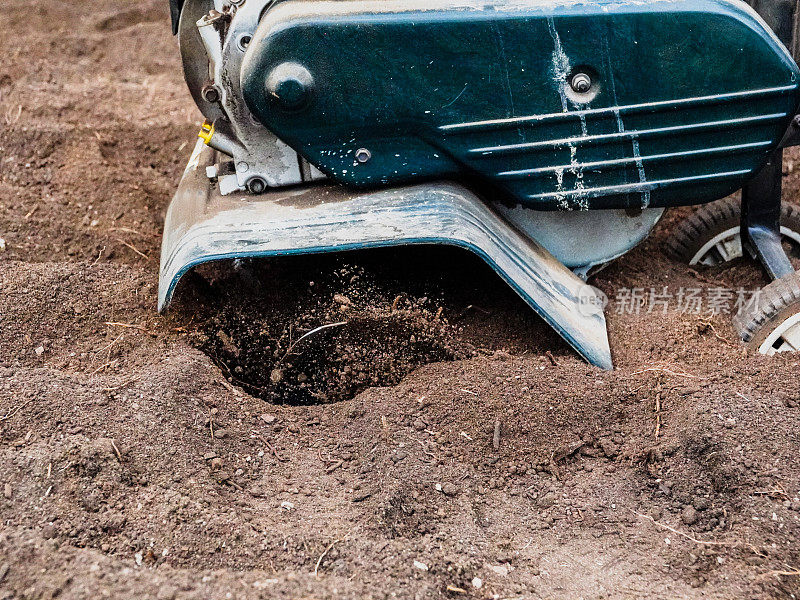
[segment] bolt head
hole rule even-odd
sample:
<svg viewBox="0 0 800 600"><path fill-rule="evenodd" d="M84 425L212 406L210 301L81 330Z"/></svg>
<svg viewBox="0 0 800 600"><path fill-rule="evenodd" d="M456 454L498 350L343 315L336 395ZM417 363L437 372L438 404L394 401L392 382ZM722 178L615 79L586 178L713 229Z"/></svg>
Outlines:
<svg viewBox="0 0 800 600"><path fill-rule="evenodd" d="M574 74L570 80L570 86L574 92L581 94L587 93L591 89L592 83L592 78L586 73L580 72L575 74Z"/></svg>
<svg viewBox="0 0 800 600"><path fill-rule="evenodd" d="M313 78L308 70L298 63L287 62L279 65L272 70L268 76L265 85L266 92L269 97L286 109L296 109L301 107L307 102L314 84Z"/></svg>
<svg viewBox="0 0 800 600"><path fill-rule="evenodd" d="M247 187L250 192L254 194L259 194L263 193L266 189L267 185L263 179L259 177L254 177L247 182Z"/></svg>
<svg viewBox="0 0 800 600"><path fill-rule="evenodd" d="M355 154L355 158L357 162L362 164L368 162L371 158L371 152L366 148L359 148Z"/></svg>
<svg viewBox="0 0 800 600"><path fill-rule="evenodd" d="M206 85L201 92L202 97L209 103L215 103L219 102L220 98L220 94L218 89L213 85Z"/></svg>

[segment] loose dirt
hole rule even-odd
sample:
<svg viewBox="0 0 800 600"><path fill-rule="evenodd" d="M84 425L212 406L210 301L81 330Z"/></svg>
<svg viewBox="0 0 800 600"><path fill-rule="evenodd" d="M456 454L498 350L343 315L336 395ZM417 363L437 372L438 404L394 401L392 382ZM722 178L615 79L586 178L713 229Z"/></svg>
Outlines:
<svg viewBox="0 0 800 600"><path fill-rule="evenodd" d="M616 371L603 373L583 363L481 262L456 250L425 248L238 263L203 270L182 285L175 309L165 317L156 315L157 264L163 216L193 143L199 120L183 82L163 0L105 3L8 0L0 14L0 239L0 501L0 598L711 598L794 598L800 591L800 373L797 356L762 357L748 354L736 343L729 316L696 314L677 309L628 311L613 301L607 310ZM755 266L742 260L724 269L694 271L668 258L661 248L683 210L668 214L645 244L599 273L592 282L617 300L619 289L749 289L766 283ZM798 176L787 162L789 196L797 198Z"/></svg>

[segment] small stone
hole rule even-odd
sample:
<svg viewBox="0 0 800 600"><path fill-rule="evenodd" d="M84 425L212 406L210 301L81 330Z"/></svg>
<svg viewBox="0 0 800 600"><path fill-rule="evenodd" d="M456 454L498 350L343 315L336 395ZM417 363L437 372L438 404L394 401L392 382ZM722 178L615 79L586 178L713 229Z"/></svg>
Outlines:
<svg viewBox="0 0 800 600"><path fill-rule="evenodd" d="M696 509L690 505L689 506L685 506L681 514L681 518L683 522L687 525L691 525L697 522L698 517Z"/></svg>
<svg viewBox="0 0 800 600"><path fill-rule="evenodd" d="M304 373L300 373L297 377L298 384L299 383L303 383L307 381L308 380L308 376Z"/></svg>
<svg viewBox="0 0 800 600"><path fill-rule="evenodd" d="M508 575L511 569L510 565L505 564L501 565L489 565L489 569L499 576L504 577Z"/></svg>
<svg viewBox="0 0 800 600"><path fill-rule="evenodd" d="M6 499L11 499L12 495L12 488L11 484L5 482L3 490L3 494Z"/></svg>
<svg viewBox="0 0 800 600"><path fill-rule="evenodd" d="M263 422L267 424L271 424L275 422L277 418L275 415L274 415L266 413L260 415L260 418Z"/></svg>
<svg viewBox="0 0 800 600"><path fill-rule="evenodd" d="M169 585L165 585L160 587L157 593L157 600L175 600L177 593L176 589Z"/></svg>
<svg viewBox="0 0 800 600"><path fill-rule="evenodd" d="M730 417L725 420L725 424L724 425L727 429L731 429L736 425L736 421L734 418Z"/></svg>
<svg viewBox="0 0 800 600"><path fill-rule="evenodd" d="M43 346L39 346L35 348L35 352L37 356L41 356L44 352L45 350Z"/></svg>
<svg viewBox="0 0 800 600"><path fill-rule="evenodd" d="M350 305L352 303L350 299L348 297L341 294L335 294L333 298L336 303L341 305L346 306Z"/></svg>
<svg viewBox="0 0 800 600"><path fill-rule="evenodd" d="M289 511L293 509L294 509L295 505L291 502L287 501L282 501L280 505L281 509Z"/></svg>
<svg viewBox="0 0 800 600"><path fill-rule="evenodd" d="M693 502L693 506L696 510L701 511L707 510L710 506L710 500L705 497L696 497Z"/></svg>
<svg viewBox="0 0 800 600"><path fill-rule="evenodd" d="M420 419L416 419L413 424L414 429L418 431L423 431L426 427L426 426L425 422Z"/></svg>
<svg viewBox="0 0 800 600"><path fill-rule="evenodd" d="M228 432L225 428L221 428L219 429L214 431L214 438L219 439L223 439L228 436Z"/></svg>
<svg viewBox="0 0 800 600"><path fill-rule="evenodd" d="M429 566L421 561L415 560L413 562L414 567L422 571L427 571L429 570Z"/></svg>
<svg viewBox="0 0 800 600"><path fill-rule="evenodd" d="M230 474L224 471L219 471L215 473L215 480L219 483L224 483L230 480Z"/></svg>
<svg viewBox="0 0 800 600"><path fill-rule="evenodd" d="M210 452L203 455L203 459L207 461L211 460L217 457L217 454L214 452Z"/></svg>
<svg viewBox="0 0 800 600"><path fill-rule="evenodd" d="M284 376L283 372L280 368L276 368L271 371L270 377L270 381L274 384L278 384L283 380Z"/></svg>
<svg viewBox="0 0 800 600"><path fill-rule="evenodd" d="M483 585L483 582L481 578L477 577L476 577L472 579L471 584L474 588L479 589L481 589Z"/></svg>
<svg viewBox="0 0 800 600"><path fill-rule="evenodd" d="M55 538L57 534L55 526L51 523L45 525L42 529L42 535L44 539L51 539Z"/></svg>
<svg viewBox="0 0 800 600"><path fill-rule="evenodd" d="M459 490L456 485L450 482L448 482L442 485L442 491L445 495L450 496L456 496Z"/></svg>
<svg viewBox="0 0 800 600"><path fill-rule="evenodd" d="M5 240L6 239L0 238L0 252L2 252L6 251L7 247L7 244Z"/></svg>
<svg viewBox="0 0 800 600"><path fill-rule="evenodd" d="M616 457L619 453L619 449L618 445L611 440L607 438L602 438L599 443L603 452L607 458L612 459Z"/></svg>
<svg viewBox="0 0 800 600"><path fill-rule="evenodd" d="M407 453L404 451L400 450L390 456L390 457L393 462L397 463L407 458Z"/></svg>
<svg viewBox="0 0 800 600"><path fill-rule="evenodd" d="M210 466L212 470L216 471L221 469L223 465L223 462L221 458L217 457L214 457L210 462Z"/></svg>

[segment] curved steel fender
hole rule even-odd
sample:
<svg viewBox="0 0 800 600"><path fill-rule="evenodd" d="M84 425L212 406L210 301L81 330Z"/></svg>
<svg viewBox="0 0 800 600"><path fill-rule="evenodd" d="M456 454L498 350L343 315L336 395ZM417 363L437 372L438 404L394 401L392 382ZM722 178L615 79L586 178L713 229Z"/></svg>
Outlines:
<svg viewBox="0 0 800 600"><path fill-rule="evenodd" d="M337 186L324 185L301 188L284 188L256 196L235 195L222 196L206 175L205 169L216 161L214 151L198 143L167 213L162 247L159 290L159 311L163 311L172 300L177 283L186 272L199 264L222 259L316 253L413 244L445 244L465 248L483 258L508 284L588 362L606 370L613 368L602 302L593 290L536 242L523 235L470 191L456 184L443 182L356 194Z"/></svg>

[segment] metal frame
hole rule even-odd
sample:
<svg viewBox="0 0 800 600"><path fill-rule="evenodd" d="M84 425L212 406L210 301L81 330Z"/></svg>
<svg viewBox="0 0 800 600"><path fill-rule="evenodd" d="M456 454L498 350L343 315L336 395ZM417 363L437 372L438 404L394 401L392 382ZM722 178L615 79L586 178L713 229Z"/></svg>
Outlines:
<svg viewBox="0 0 800 600"><path fill-rule="evenodd" d="M780 218L782 194L782 167L783 149L777 149L764 167L742 190L742 210L741 235L743 246L752 255L757 258L772 279L778 279L794 272L792 265L782 246L780 228Z"/></svg>
<svg viewBox="0 0 800 600"><path fill-rule="evenodd" d="M769 276L774 280L792 274L794 270L781 242L780 219L782 196L782 161L784 148L800 145L800 115L796 115L790 124L778 148L771 156L760 172L743 187L741 197L741 237L743 246L753 257L757 258ZM757 11L796 60L798 55L798 34L800 11L798 0L748 0L749 4Z"/></svg>

